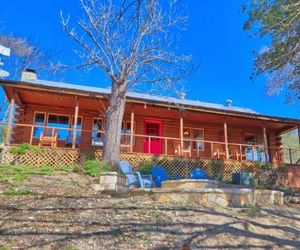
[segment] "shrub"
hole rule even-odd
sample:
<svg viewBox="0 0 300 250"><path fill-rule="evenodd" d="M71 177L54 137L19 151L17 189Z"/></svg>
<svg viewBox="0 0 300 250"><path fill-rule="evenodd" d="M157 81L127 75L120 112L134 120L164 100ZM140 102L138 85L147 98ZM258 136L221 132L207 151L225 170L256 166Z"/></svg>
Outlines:
<svg viewBox="0 0 300 250"><path fill-rule="evenodd" d="M151 170L154 165L158 165L154 163L156 162L150 161L143 163L139 166L139 170L141 174L147 175L151 174Z"/></svg>
<svg viewBox="0 0 300 250"><path fill-rule="evenodd" d="M29 149L30 151L30 144L26 143L22 144L21 146L17 147L13 147L10 149L10 153L15 154L25 154Z"/></svg>
<svg viewBox="0 0 300 250"><path fill-rule="evenodd" d="M111 170L111 166L107 163L97 160L90 160L86 161L86 173L91 176L98 177L101 173L106 172L112 171Z"/></svg>
<svg viewBox="0 0 300 250"><path fill-rule="evenodd" d="M25 143L20 146L11 147L9 152L13 154L24 154L29 151L36 154L40 153L44 150L42 148L34 146L32 146L28 143Z"/></svg>

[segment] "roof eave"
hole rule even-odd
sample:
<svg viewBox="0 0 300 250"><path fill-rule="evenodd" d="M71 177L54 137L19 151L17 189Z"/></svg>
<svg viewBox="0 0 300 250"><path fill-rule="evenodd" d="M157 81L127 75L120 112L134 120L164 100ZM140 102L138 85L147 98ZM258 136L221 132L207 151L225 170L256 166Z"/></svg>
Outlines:
<svg viewBox="0 0 300 250"><path fill-rule="evenodd" d="M194 106L195 105L181 105L182 108L191 110L211 113L236 116L248 118L254 118L262 120L294 124L296 126L300 126L300 120L291 118L287 118L265 115L255 113L234 111L232 110L223 110L214 108ZM99 93L85 90L71 89L73 90L67 88L50 86L46 86L42 84L34 83L35 84L22 81L6 80L0 80L0 85L4 86L7 85L15 87L39 90L43 91L44 90L49 90L59 92L65 94L77 95L93 97L98 98L108 97L109 93ZM127 100L135 102L143 103L147 102L147 103L156 105L161 106L165 106L178 109L178 106L167 101L148 100L142 99L144 98L127 97Z"/></svg>

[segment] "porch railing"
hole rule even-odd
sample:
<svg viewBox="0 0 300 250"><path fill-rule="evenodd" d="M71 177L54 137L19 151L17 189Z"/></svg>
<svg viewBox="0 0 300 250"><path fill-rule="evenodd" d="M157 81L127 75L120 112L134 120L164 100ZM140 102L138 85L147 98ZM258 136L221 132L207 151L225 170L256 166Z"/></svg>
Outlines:
<svg viewBox="0 0 300 250"><path fill-rule="evenodd" d="M127 152L169 155L173 156L176 155L183 157L196 157L226 159L243 160L265 162L277 162L291 164L300 164L300 149L279 147L266 147L261 144L242 144L229 142L213 141L198 139L183 139L172 137L125 133L121 133L121 150L126 150ZM17 123L13 123L12 127L11 144L22 144L20 143L38 144L40 136L34 137L35 128L42 131L46 129L55 130L58 135L63 135L63 137L58 136L58 146L65 147L69 146L67 142L67 138L73 136L74 128L55 127ZM78 147L83 143L92 147L100 147L104 145L100 143L92 146L93 134L97 133L97 139L102 142L104 130L89 130L77 128L75 133L77 138L76 143ZM4 141L7 123L0 123L0 143ZM228 157L226 154L226 144L228 148Z"/></svg>

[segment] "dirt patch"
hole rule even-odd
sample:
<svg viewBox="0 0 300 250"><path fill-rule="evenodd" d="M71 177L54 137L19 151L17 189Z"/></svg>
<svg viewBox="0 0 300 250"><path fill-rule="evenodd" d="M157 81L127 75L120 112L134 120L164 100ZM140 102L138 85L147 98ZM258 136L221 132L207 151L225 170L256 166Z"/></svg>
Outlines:
<svg viewBox="0 0 300 250"><path fill-rule="evenodd" d="M148 196L131 197L113 197L95 192L90 187L94 179L86 176L72 173L58 176L31 176L19 184L19 189L31 189L35 195L20 195L12 196L0 194L0 249L2 245L10 249L156 249L180 249L184 242L194 249L300 249L300 205L276 207L271 206L267 207L228 208L197 206L192 204L188 206L180 204L170 205L164 205L156 203Z"/></svg>

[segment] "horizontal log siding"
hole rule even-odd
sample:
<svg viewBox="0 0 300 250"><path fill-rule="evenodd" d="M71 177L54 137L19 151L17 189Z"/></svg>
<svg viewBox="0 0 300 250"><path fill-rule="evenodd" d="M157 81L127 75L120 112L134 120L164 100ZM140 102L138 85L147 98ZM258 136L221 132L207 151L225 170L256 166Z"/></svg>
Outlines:
<svg viewBox="0 0 300 250"><path fill-rule="evenodd" d="M151 107L144 109L139 105L132 107L127 107L124 116L124 120L130 121L131 108L135 113L135 133L140 135L144 134L144 125L145 119L162 120L162 136L166 137L179 138L180 136L180 124L179 119L180 115L179 111ZM74 109L55 108L40 106L25 106L16 110L15 122L18 123L32 124L34 120L34 112L42 112L74 116ZM223 124L220 120L216 123L212 122L203 122L201 119L201 114L199 114L199 119L197 115L197 121L190 120L187 114L183 116L183 123L185 127L204 129L204 140L209 141L220 141L218 136L220 131L224 129ZM238 127L238 125L227 122L228 130L229 143L235 143L240 144L245 143L244 139L246 134L253 134L260 138L260 141L263 142L263 128L255 127ZM82 110L79 105L79 116L83 117L82 130L92 130L93 122L93 118L101 116L99 111ZM31 128L19 127L15 127L13 130L13 143L20 144L26 142L30 142ZM91 148L91 132L82 131L80 148L86 150ZM133 152L144 152L144 142L145 138L139 137L135 137L135 143L133 147ZM275 131L267 130L268 136L269 146L276 147L277 137ZM205 152L199 151L199 157L211 157L211 147L210 143L205 143ZM167 154L174 155L174 141L168 140L167 150L168 150ZM165 154L165 140L162 138L162 153ZM59 141L58 145L63 147L66 143L63 141ZM193 157L197 157L197 151L193 149L192 154ZM38 144L38 139L34 139L32 144ZM271 152L271 160L275 152ZM224 147L224 145L219 145L219 147Z"/></svg>

